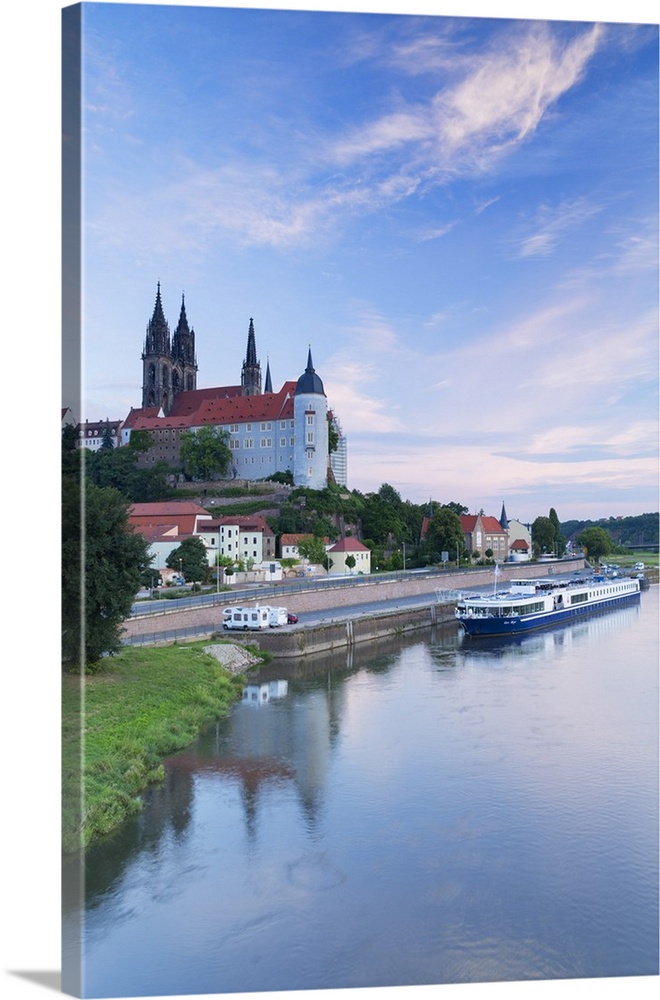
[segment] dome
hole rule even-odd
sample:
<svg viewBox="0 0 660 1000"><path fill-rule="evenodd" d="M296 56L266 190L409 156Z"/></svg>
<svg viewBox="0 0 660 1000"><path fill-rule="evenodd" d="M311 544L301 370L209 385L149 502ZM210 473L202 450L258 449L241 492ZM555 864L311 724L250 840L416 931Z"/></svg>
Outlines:
<svg viewBox="0 0 660 1000"><path fill-rule="evenodd" d="M303 374L298 379L295 391L296 395L301 394L314 394L325 395L322 381L315 371L312 363L311 348L310 348L308 356L307 368Z"/></svg>

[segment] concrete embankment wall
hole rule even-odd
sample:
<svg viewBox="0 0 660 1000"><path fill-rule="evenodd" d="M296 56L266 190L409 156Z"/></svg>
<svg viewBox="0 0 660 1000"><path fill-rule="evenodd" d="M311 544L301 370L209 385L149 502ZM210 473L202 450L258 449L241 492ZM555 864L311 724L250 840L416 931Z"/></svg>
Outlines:
<svg viewBox="0 0 660 1000"><path fill-rule="evenodd" d="M451 626L454 622L453 604L439 605L433 604L426 607L353 617L340 621L324 623L310 628L297 628L284 631L265 631L237 640L256 646L276 658L291 658L346 648L364 642L389 637L400 636L419 629L439 625Z"/></svg>

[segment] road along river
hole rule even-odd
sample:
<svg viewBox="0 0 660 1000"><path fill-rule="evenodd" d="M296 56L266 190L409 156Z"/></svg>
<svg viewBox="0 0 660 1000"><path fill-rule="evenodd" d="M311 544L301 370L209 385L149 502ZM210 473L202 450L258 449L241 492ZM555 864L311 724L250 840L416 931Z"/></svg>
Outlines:
<svg viewBox="0 0 660 1000"><path fill-rule="evenodd" d="M309 587L287 596L287 607L299 615L299 624L261 634L249 633L249 642L257 642L275 656L293 656L339 647L375 637L390 635L451 620L456 591L503 584L512 578L529 578L547 574L548 566L509 564L500 567L497 579L492 567L466 572L440 574L433 576L409 574L396 579L360 578L351 586L330 586L326 583L317 587L311 582ZM222 608L234 603L232 594L224 591L212 604L190 605L184 609L168 607L156 614L152 609L142 615L136 614L127 621L124 641L128 643L151 643L209 634L221 628ZM242 605L249 606L284 603L277 591L264 591L239 600ZM585 562L581 559L559 562L550 567L555 576L582 569ZM320 626L330 630L315 643L309 633ZM239 632L231 632L233 641L241 641Z"/></svg>

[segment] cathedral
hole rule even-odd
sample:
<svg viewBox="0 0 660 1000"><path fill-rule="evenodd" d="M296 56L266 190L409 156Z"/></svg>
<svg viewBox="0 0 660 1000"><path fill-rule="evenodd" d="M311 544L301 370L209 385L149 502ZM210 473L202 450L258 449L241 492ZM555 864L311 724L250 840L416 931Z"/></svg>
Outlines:
<svg viewBox="0 0 660 1000"><path fill-rule="evenodd" d="M188 323L183 295L178 323L174 335L170 340L170 330L163 311L159 281L153 315L148 323L142 359L143 365L142 408L159 407L166 416L170 413L175 397L180 391L196 389L197 366L195 352L195 335Z"/></svg>
<svg viewBox="0 0 660 1000"><path fill-rule="evenodd" d="M268 363L262 388L261 366L257 356L254 320L249 321L246 352L241 371L240 384L197 389L197 366L194 329L189 325L183 296L176 330L172 336L164 313L159 281L153 314L147 325L142 359L142 407L131 410L122 429L123 443L128 442L132 430L150 431L152 446L140 461L143 465L163 459L174 468L178 466L178 453L181 433L210 425L219 427L227 433L232 459L229 477L252 480L266 478L276 472L291 472L295 485L323 489L331 478L345 486L346 480L346 441L334 416L329 410L322 380L314 369L310 347L305 368L297 380L286 381L279 390L274 391ZM339 446L335 452L329 453L329 423L338 434Z"/></svg>

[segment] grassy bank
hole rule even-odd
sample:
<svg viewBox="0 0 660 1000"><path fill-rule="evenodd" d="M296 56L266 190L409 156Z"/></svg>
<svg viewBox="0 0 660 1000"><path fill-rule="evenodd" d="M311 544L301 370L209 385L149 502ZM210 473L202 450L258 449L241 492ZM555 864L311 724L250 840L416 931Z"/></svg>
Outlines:
<svg viewBox="0 0 660 1000"><path fill-rule="evenodd" d="M203 725L223 716L242 693L243 680L233 676L213 657L203 651L204 642L162 647L124 649L120 655L107 659L104 671L84 678L63 674L62 697L63 744L62 755L63 826L62 843L64 853L73 852L117 828L127 817L141 810L139 795L150 784L164 776L163 759L193 741Z"/></svg>

